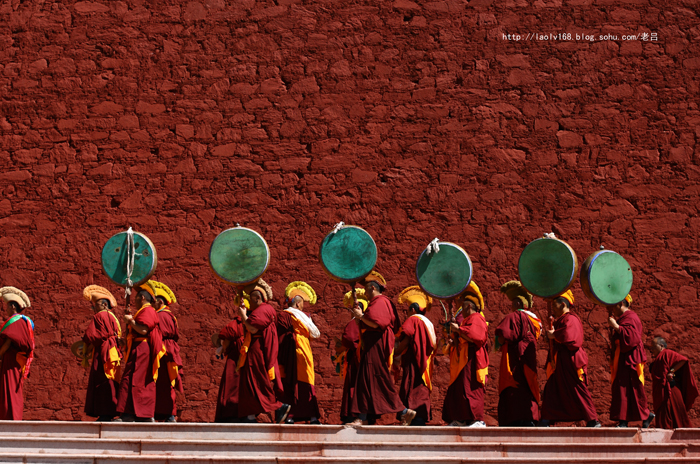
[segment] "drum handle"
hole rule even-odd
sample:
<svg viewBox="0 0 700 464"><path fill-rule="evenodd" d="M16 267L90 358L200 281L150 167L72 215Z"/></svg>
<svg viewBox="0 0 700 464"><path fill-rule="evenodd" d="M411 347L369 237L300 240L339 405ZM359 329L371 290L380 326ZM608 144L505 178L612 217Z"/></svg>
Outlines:
<svg viewBox="0 0 700 464"><path fill-rule="evenodd" d="M132 227L129 227L126 233L127 235L127 253L126 286L125 291L126 307L128 310L130 303L130 297L133 284L131 277L133 273L135 257L134 234Z"/></svg>

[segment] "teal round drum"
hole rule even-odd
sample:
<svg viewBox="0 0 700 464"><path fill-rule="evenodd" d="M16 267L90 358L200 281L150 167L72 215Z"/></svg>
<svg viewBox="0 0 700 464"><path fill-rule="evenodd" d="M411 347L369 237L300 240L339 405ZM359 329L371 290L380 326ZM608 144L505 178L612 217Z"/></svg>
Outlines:
<svg viewBox="0 0 700 464"><path fill-rule="evenodd" d="M574 250L564 241L554 238L545 237L533 241L525 247L519 259L518 266L519 279L524 287L532 294L544 298L552 298L565 292L574 284L578 268L578 261Z"/></svg>
<svg viewBox="0 0 700 464"><path fill-rule="evenodd" d="M269 264L270 253L268 245L262 236L254 230L243 227L236 227L221 232L214 240L210 249L209 260L211 268L217 277L226 282L238 286L242 286L257 281L265 272Z"/></svg>
<svg viewBox="0 0 700 464"><path fill-rule="evenodd" d="M467 288L472 278L472 263L466 251L459 246L449 242L437 242L439 250L435 252L435 248L430 247L422 252L416 263L416 277L421 288L430 295L439 299L448 299L457 296Z"/></svg>
<svg viewBox="0 0 700 464"><path fill-rule="evenodd" d="M134 287L144 283L155 273L157 265L157 254L154 245L145 235L138 232L133 232L133 250L129 239L130 231L125 231L112 236L103 247L101 256L103 271L110 280L118 285L127 287L129 261L133 255L133 268L130 278Z"/></svg>
<svg viewBox="0 0 700 464"><path fill-rule="evenodd" d="M319 259L324 269L334 280L345 283L352 283L360 281L372 271L377 261L377 247L372 237L363 229L355 226L344 225L337 228L326 236L320 246Z"/></svg>
<svg viewBox="0 0 700 464"><path fill-rule="evenodd" d="M633 283L633 275L630 264L620 254L607 250L600 250L590 255L583 263L580 274L581 286L585 295L594 303L600 305L614 305L624 300L631 290Z"/></svg>

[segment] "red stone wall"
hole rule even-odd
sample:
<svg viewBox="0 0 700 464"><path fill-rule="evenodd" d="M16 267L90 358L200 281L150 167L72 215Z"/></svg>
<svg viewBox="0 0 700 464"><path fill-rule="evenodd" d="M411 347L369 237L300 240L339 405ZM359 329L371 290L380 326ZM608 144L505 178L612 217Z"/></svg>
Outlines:
<svg viewBox="0 0 700 464"><path fill-rule="evenodd" d="M492 329L508 310L498 285L517 276L516 263L523 246L550 230L573 245L581 260L601 245L625 255L635 270L634 298L647 335L662 334L700 369L700 324L697 288L699 274L700 124L700 5L697 1L621 0L453 1L333 2L240 0L67 2L7 0L0 9L0 283L25 289L34 303L28 313L36 322L36 362L26 387L25 418L81 420L87 377L69 351L92 316L80 290L94 282L118 291L101 273L100 250L110 236L131 226L152 238L160 257L156 277L172 287L181 301L177 308L185 366L186 398L180 403L182 421L212 421L222 363L215 359L208 338L229 320L232 291L213 277L206 256L215 234L238 223L262 232L273 252L266 278L279 296L289 280L307 279L319 293L320 302L312 311L323 337L313 342L324 421L337 422L342 382L334 375L329 353L349 314L339 306L344 287L327 279L316 259L322 239L339 220L366 228L376 239L380 253L377 269L387 277L391 297L413 282L415 258L434 236L461 244L473 258L476 281L484 291ZM590 386L601 418L606 420L609 401L606 311L588 303L577 285L574 291L586 330ZM488 415L496 417L499 354L493 353L486 399ZM432 398L437 424L448 377L446 360L440 359ZM657 41L622 40L623 34L656 33ZM546 343L540 343L540 367L545 363ZM594 40L575 40L575 34L594 34ZM504 34L521 34L520 41L504 39ZM598 40L608 33L618 40Z"/></svg>

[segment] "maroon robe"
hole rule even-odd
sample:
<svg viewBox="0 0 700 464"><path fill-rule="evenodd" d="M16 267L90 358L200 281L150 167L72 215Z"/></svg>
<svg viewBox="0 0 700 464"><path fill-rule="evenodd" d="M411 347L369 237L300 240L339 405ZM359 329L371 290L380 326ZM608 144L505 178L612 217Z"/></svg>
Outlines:
<svg viewBox="0 0 700 464"><path fill-rule="evenodd" d="M110 350L115 349L121 355L118 345L118 338L121 332L117 319L109 310L102 310L94 315L83 337L83 343L94 346L92 363L89 375L84 412L89 416L94 417L108 416L113 418L117 413L117 393L119 385L117 372L116 380L107 378L105 371L105 363L110 363Z"/></svg>
<svg viewBox="0 0 700 464"><path fill-rule="evenodd" d="M656 426L663 429L686 428L692 428L693 424L690 420L687 413L692 407L695 400L698 396L698 388L687 358L669 349L663 349L651 364L651 373L653 384L653 395L654 411L656 415ZM670 369L680 361L687 361L675 374L675 382L669 382L667 378Z"/></svg>
<svg viewBox="0 0 700 464"><path fill-rule="evenodd" d="M465 316L461 320L459 330L474 341L474 343L469 342L460 336L457 340L457 350L462 350L466 344L468 357L464 367L450 376L455 378L448 387L443 404L442 419L448 424L454 421L484 421L484 383L478 381L477 372L487 368L489 363L488 352L488 326L480 312ZM451 372L453 367L451 359Z"/></svg>
<svg viewBox="0 0 700 464"><path fill-rule="evenodd" d="M121 414L133 414L140 418L153 418L155 410L156 388L153 372L153 366L163 348L162 336L158 326L158 318L155 309L148 303L134 317L136 323L147 327L147 335L139 334L128 324L128 330L132 337L132 345L123 369L118 395L117 412Z"/></svg>
<svg viewBox="0 0 700 464"><path fill-rule="evenodd" d="M395 339L395 334L400 328L400 321L393 304L385 295L378 295L372 299L363 317L377 324L378 328L372 328L361 322L361 351L354 395L351 410L352 415L367 414L378 416L389 413L395 413L403 411L404 407L394 385L394 379L390 372L390 364L393 354Z"/></svg>
<svg viewBox="0 0 700 464"><path fill-rule="evenodd" d="M548 378L543 393L541 415L542 419L553 421L560 421L597 420L597 415L590 392L587 387L587 371L588 357L583 347L583 327L579 318L575 315L569 312L554 320L554 340L550 340L550 349L547 360L547 372Z"/></svg>
<svg viewBox="0 0 700 464"><path fill-rule="evenodd" d="M285 375L282 379L283 391L279 398L283 403L292 405L288 417L298 420L302 420L321 417L316 396L314 385L301 381L297 379L297 363L296 342L294 336L294 326L292 315L286 311L278 313L276 322L279 344L278 362Z"/></svg>
<svg viewBox="0 0 700 464"><path fill-rule="evenodd" d="M430 397L430 389L423 378L423 374L428 367L434 348L427 325L418 317L408 317L402 326L400 336L409 338L407 349L401 356L401 362L403 373L400 388L399 395L405 407L416 411L416 418L421 418L426 422L432 419ZM428 372L428 381L430 381L430 372Z"/></svg>
<svg viewBox="0 0 700 464"><path fill-rule="evenodd" d="M223 342L228 342L228 347L224 353L225 357L224 368L221 379L215 416L215 422L230 422L241 416L238 411L239 397L239 374L237 367L241 348L243 344L245 333L244 325L239 318L235 318L219 332L219 339Z"/></svg>
<svg viewBox="0 0 700 464"><path fill-rule="evenodd" d="M23 412L23 379L22 368L26 360L34 350L34 339L33 330L30 323L25 318L20 318L6 327L0 335L0 347L4 344L7 339L11 341L8 349L4 354L0 363L0 420L22 420Z"/></svg>
<svg viewBox="0 0 700 464"><path fill-rule="evenodd" d="M536 338L537 331L532 322L524 311L516 311L507 315L496 328L495 335L503 337L505 341L501 356L507 356L512 374L512 379L504 379L507 374L503 372L503 363L500 372L500 379L498 411L498 420L500 427L520 422L539 421L540 416L538 403L539 395L539 387L526 377L526 365L536 378L537 368Z"/></svg>
<svg viewBox="0 0 700 464"><path fill-rule="evenodd" d="M346 359L347 369L345 374L342 399L340 412L341 420L346 421L350 421L354 419L351 410L355 389L359 364L359 359L358 352L360 337L360 329L356 319L352 319L345 327L341 340L343 347L347 350L346 355Z"/></svg>
<svg viewBox="0 0 700 464"><path fill-rule="evenodd" d="M176 402L176 391L184 392L181 375L182 361L180 354L178 325L175 317L166 306L157 311L159 328L161 332L166 351L165 356L161 359L160 364L158 378L156 382L156 401L155 414L165 418L177 415ZM172 384L171 375L171 371L174 375L174 366L177 366L178 370L174 385Z"/></svg>
<svg viewBox="0 0 700 464"><path fill-rule="evenodd" d="M267 303L263 303L249 313L248 322L258 330L255 334L251 334L246 331L246 337L250 337L250 343L245 359L240 367L239 402L238 410L240 417L274 411L283 405L276 398L276 392L282 392L281 379L278 364L278 340L276 326L276 312L272 306Z"/></svg>
<svg viewBox="0 0 700 464"><path fill-rule="evenodd" d="M643 383L639 378L637 365L645 363L647 359L643 343L643 328L642 323L635 311L627 310L617 320L620 331L612 330L613 334L611 342L619 354L613 353L613 363L618 356L615 376L612 385L612 397L610 409L610 419L621 421L637 421L646 419L650 413L648 407Z"/></svg>

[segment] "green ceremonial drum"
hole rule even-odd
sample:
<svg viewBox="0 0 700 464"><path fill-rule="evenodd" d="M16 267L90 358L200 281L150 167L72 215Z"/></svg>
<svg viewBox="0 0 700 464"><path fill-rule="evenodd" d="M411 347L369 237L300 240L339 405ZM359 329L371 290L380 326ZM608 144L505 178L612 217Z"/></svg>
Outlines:
<svg viewBox="0 0 700 464"><path fill-rule="evenodd" d="M455 297L464 291L470 283L473 271L472 263L466 251L459 246L449 242L438 242L439 251L425 249L419 257L416 264L416 274L419 285L428 294L439 299L447 299Z"/></svg>
<svg viewBox="0 0 700 464"><path fill-rule="evenodd" d="M133 250L129 242L129 231L118 233L110 238L104 246L102 252L102 264L103 270L107 277L118 285L126 287L127 283L129 258L133 255L133 270L131 274L131 280L134 287L143 284L154 274L157 264L157 257L156 250L152 242L145 235L133 231Z"/></svg>
<svg viewBox="0 0 700 464"><path fill-rule="evenodd" d="M521 283L531 294L544 298L552 298L565 292L572 286L575 280L578 268L578 261L574 250L564 241L554 238L545 237L533 241L525 247L519 259L518 266L518 272Z"/></svg>
<svg viewBox="0 0 700 464"><path fill-rule="evenodd" d="M324 269L334 280L345 283L352 283L360 281L372 271L377 261L377 247L372 237L363 229L355 226L343 225L327 235L320 246L319 259Z"/></svg>
<svg viewBox="0 0 700 464"><path fill-rule="evenodd" d="M244 227L236 227L221 232L214 240L211 246L209 258L210 266L217 277L226 282L238 286L242 286L257 281L265 272L269 264L270 254L269 248L263 237L255 231Z"/></svg>
<svg viewBox="0 0 700 464"><path fill-rule="evenodd" d="M625 299L632 287L633 281L633 274L629 263L620 255L612 251L600 250L590 255L583 263L580 274L581 285L584 293L593 303L600 305L614 305Z"/></svg>

